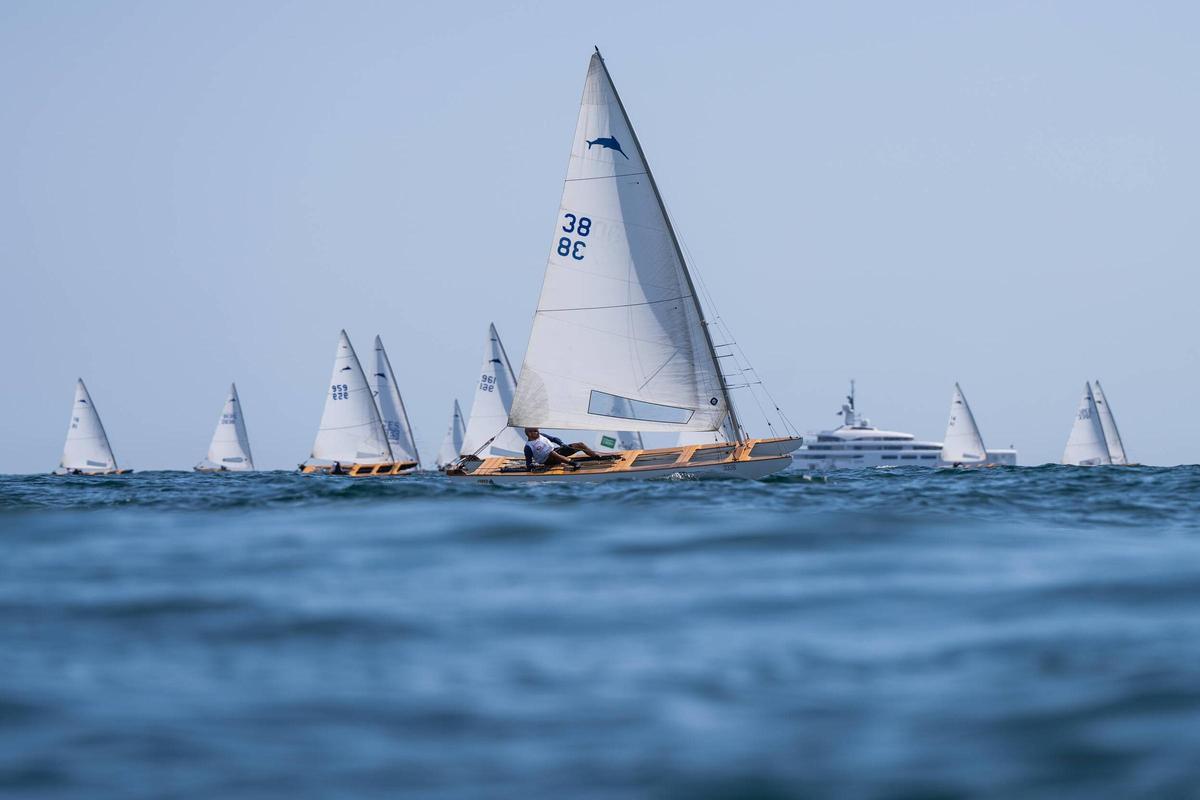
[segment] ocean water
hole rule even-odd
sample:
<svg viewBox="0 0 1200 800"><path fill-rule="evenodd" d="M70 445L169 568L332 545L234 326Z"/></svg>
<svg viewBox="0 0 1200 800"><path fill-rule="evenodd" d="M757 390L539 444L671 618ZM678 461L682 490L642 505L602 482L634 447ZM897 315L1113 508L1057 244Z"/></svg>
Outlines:
<svg viewBox="0 0 1200 800"><path fill-rule="evenodd" d="M758 483L673 481L605 485L508 487L465 485L433 475L374 481L269 473L241 476L157 472L106 479L0 476L0 796L19 798L617 798L1200 797L1200 469L1038 467L959 472L862 471L812 481L791 473Z"/></svg>

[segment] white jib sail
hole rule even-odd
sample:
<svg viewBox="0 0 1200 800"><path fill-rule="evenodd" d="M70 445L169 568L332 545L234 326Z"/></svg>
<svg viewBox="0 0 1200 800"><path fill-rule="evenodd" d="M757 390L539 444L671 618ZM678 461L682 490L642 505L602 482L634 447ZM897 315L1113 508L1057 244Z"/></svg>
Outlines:
<svg viewBox="0 0 1200 800"><path fill-rule="evenodd" d="M440 448L437 460L437 467L441 469L458 459L461 452L465 429L459 404L456 398L454 402L451 422Z"/></svg>
<svg viewBox="0 0 1200 800"><path fill-rule="evenodd" d="M326 401L317 436L312 449L311 457L317 460L364 464L388 463L394 461L372 391L349 339L344 330L340 334L332 375L326 394Z"/></svg>
<svg viewBox="0 0 1200 800"><path fill-rule="evenodd" d="M595 54L589 66L544 281L509 421L511 425L584 430L703 431L719 429L728 412L728 399L685 264L642 153L600 56Z"/></svg>
<svg viewBox="0 0 1200 800"><path fill-rule="evenodd" d="M1105 465L1112 463L1090 382L1085 388L1062 459L1062 464L1082 466Z"/></svg>
<svg viewBox="0 0 1200 800"><path fill-rule="evenodd" d="M495 327L491 323L485 343L482 365L460 453L485 458L492 456L521 456L527 439L521 431L508 426L509 414L517 386L511 365ZM490 438L491 442L487 447L483 446Z"/></svg>
<svg viewBox="0 0 1200 800"><path fill-rule="evenodd" d="M393 457L399 461L419 462L419 457L406 410L389 359L382 343L381 338L378 334L375 338L375 347L376 361L373 381L375 388L375 396L381 419Z"/></svg>
<svg viewBox="0 0 1200 800"><path fill-rule="evenodd" d="M1119 431L1111 408L1098 380L1094 381L1094 397L1112 464L1128 464L1127 457Z"/></svg>
<svg viewBox="0 0 1200 800"><path fill-rule="evenodd" d="M79 378L77 382L70 421L60 467L66 470L94 471L99 470L117 470L117 464L104 428L83 380Z"/></svg>
<svg viewBox="0 0 1200 800"><path fill-rule="evenodd" d="M229 393L226 399L209 447L206 462L201 465L211 468L223 468L230 471L249 471L254 469L244 418L235 384L231 384Z"/></svg>
<svg viewBox="0 0 1200 800"><path fill-rule="evenodd" d="M940 458L942 462L953 464L966 464L981 463L987 461L987 452L978 427L960 386L956 383L953 392L948 421Z"/></svg>

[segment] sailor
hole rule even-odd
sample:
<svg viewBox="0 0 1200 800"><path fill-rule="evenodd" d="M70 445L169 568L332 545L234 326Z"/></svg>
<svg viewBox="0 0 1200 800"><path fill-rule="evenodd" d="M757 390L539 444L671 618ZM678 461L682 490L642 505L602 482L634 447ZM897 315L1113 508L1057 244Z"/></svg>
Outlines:
<svg viewBox="0 0 1200 800"><path fill-rule="evenodd" d="M337 475L343 475L347 474L343 469L339 461L334 461L332 467L330 474Z"/></svg>
<svg viewBox="0 0 1200 800"><path fill-rule="evenodd" d="M579 469L579 464L569 457L581 451L594 459L600 459L600 455L581 442L566 444L557 437L541 435L538 428L525 428L524 432L528 440L524 448L524 453L527 470L532 470L534 464L542 465L549 464L562 464L573 470Z"/></svg>

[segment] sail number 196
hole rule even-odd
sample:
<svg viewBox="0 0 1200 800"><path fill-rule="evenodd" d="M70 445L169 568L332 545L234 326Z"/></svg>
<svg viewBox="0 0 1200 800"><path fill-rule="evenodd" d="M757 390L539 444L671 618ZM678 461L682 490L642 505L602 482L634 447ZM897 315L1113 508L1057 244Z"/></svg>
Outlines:
<svg viewBox="0 0 1200 800"><path fill-rule="evenodd" d="M587 216L580 216L570 213L566 213L563 218L567 223L561 226L562 233L574 234L581 238L573 239L569 236L563 236L558 240L557 249L557 254L564 257L569 256L576 260L583 260L586 243L581 240L589 235L592 222Z"/></svg>

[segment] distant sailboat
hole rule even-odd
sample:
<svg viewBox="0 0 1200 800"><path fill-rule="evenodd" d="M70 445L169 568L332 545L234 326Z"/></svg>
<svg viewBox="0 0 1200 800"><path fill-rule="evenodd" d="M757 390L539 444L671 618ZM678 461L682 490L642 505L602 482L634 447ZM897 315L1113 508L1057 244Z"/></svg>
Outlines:
<svg viewBox="0 0 1200 800"><path fill-rule="evenodd" d="M598 51L590 62L548 263L531 335L508 420L508 426L590 431L618 429L634 432L702 432L719 430L727 422L736 435L734 442L625 452L593 460L527 470L522 460L504 458L466 459L447 474L499 482L538 480L597 480L656 477L682 473L700 476L760 478L790 466L789 451L800 445L800 439L744 440L690 274L644 154Z"/></svg>
<svg viewBox="0 0 1200 800"><path fill-rule="evenodd" d="M1115 465L1128 465L1129 463L1117 425L1110 405L1102 389L1100 382L1097 379L1094 383L1094 397L1111 462Z"/></svg>
<svg viewBox="0 0 1200 800"><path fill-rule="evenodd" d="M383 427L394 459L399 462L411 462L415 465L419 464L420 460L412 430L391 364L379 335L375 337L376 369L374 374L375 396Z"/></svg>
<svg viewBox="0 0 1200 800"><path fill-rule="evenodd" d="M511 365L494 324L490 324L478 381L459 454L484 458L495 456L521 456L526 441L522 432L508 426L508 416L516 389L516 382Z"/></svg>
<svg viewBox="0 0 1200 800"><path fill-rule="evenodd" d="M100 418L84 382L80 377L76 386L71 418L62 457L58 468L53 473L57 475L84 475L91 476L125 474L133 471L119 468Z"/></svg>
<svg viewBox="0 0 1200 800"><path fill-rule="evenodd" d="M193 468L199 472L254 471L254 467L242 410L235 383L231 385L209 447L206 459Z"/></svg>
<svg viewBox="0 0 1200 800"><path fill-rule="evenodd" d="M947 427L939 460L944 464L958 466L982 465L988 462L987 451L972 412L958 383L956 383L952 397Z"/></svg>
<svg viewBox="0 0 1200 800"><path fill-rule="evenodd" d="M355 477L396 475L412 471L417 465L411 461L398 461L393 455L374 394L348 337L343 329L340 334L333 370L318 433L308 461L300 466L303 473L343 474Z"/></svg>
<svg viewBox="0 0 1200 800"><path fill-rule="evenodd" d="M439 452L436 465L439 470L445 470L459 459L464 439L465 431L462 414L458 401L455 398L450 425L444 438Z"/></svg>
<svg viewBox="0 0 1200 800"><path fill-rule="evenodd" d="M1112 461L1093 391L1090 382L1085 388L1062 459L1062 464L1080 466L1111 465Z"/></svg>

